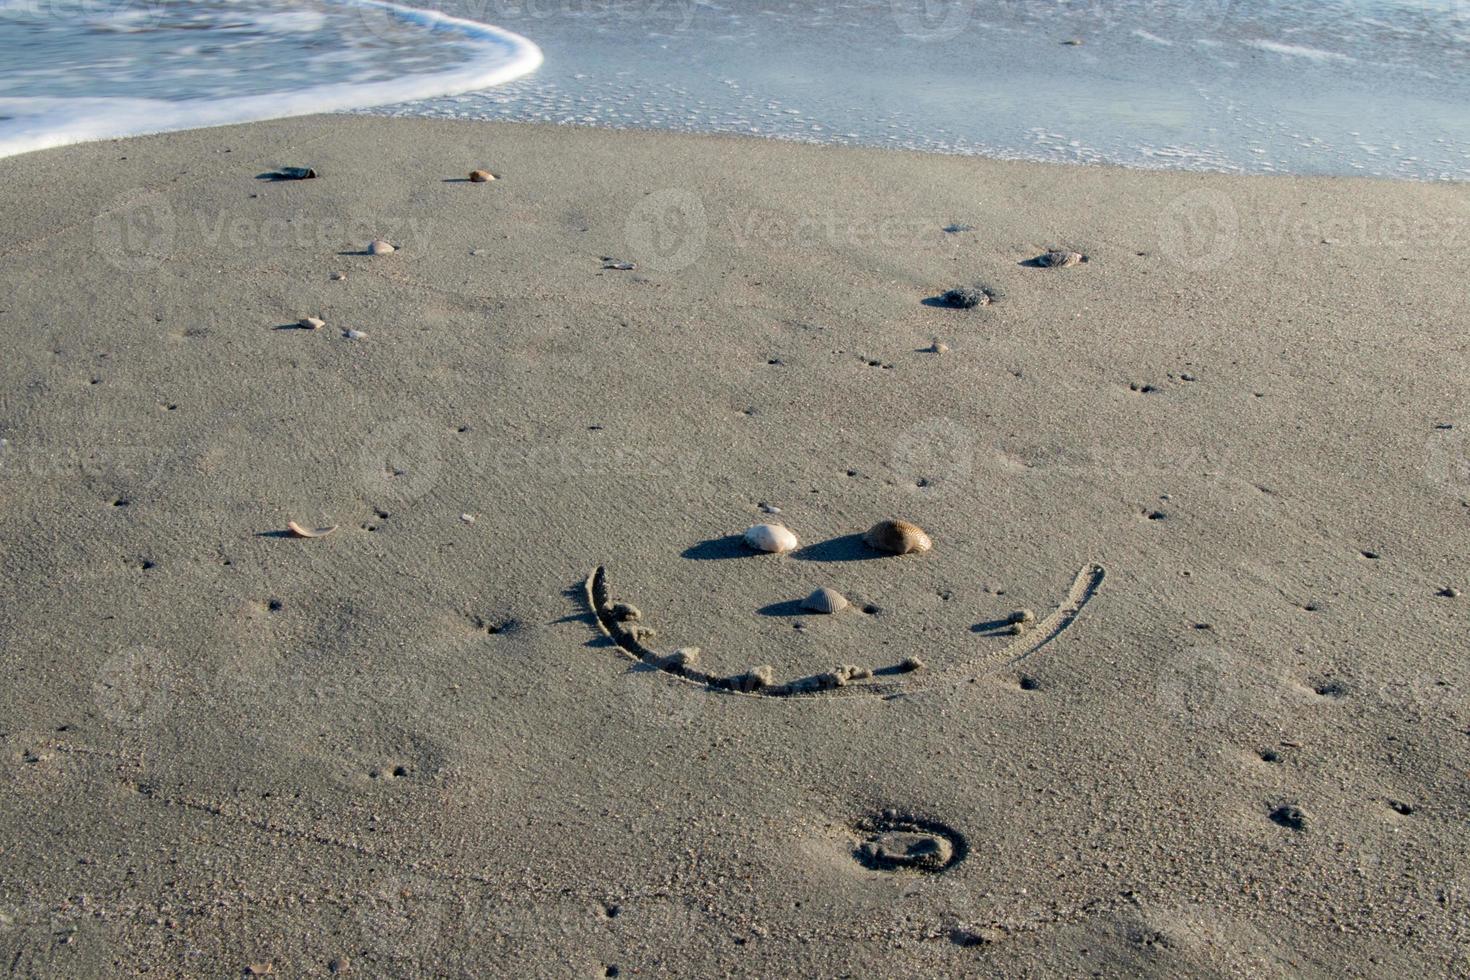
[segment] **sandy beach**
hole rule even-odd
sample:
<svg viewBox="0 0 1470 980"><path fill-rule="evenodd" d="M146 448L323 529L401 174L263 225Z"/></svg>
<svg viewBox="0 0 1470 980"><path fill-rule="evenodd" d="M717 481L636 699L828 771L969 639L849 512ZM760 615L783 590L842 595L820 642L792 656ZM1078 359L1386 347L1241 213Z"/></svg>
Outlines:
<svg viewBox="0 0 1470 980"><path fill-rule="evenodd" d="M360 117L309 118L70 147L0 160L0 565L0 760L0 963L17 976L289 976L1420 977L1470 974L1470 667L1464 653L1470 585L1470 199L1463 184L1154 173L678 135ZM884 518L916 522L934 542L923 554L881 556L860 537ZM756 554L740 536L759 522L785 525L800 541L789 554ZM608 600L636 605L637 620L589 605L587 580L600 566ZM955 286L982 287L991 302L960 310L937 299ZM822 586L850 601L830 616L801 607ZM772 683L742 693L713 684L762 667ZM683 676L658 660L693 646L699 667ZM1035 264L1050 249L1087 257L1069 268ZM267 180L280 167L314 167L311 180ZM288 521L331 534L293 538Z"/></svg>

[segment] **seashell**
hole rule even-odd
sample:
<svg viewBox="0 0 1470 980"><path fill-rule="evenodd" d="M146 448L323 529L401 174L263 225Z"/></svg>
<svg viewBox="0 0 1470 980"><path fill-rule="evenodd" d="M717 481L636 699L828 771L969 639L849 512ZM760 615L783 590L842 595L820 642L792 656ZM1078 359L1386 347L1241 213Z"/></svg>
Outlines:
<svg viewBox="0 0 1470 980"><path fill-rule="evenodd" d="M794 550L798 545L798 540L795 534L783 526L771 524L759 524L751 527L744 533L744 541L750 547L761 552L782 553Z"/></svg>
<svg viewBox="0 0 1470 980"><path fill-rule="evenodd" d="M364 332L353 329L348 329L341 334L345 339L354 340L359 340L365 338L366 334Z"/></svg>
<svg viewBox="0 0 1470 980"><path fill-rule="evenodd" d="M914 672L925 668L926 664L919 658L915 656L909 656L902 661L898 668L903 672Z"/></svg>
<svg viewBox="0 0 1470 980"><path fill-rule="evenodd" d="M298 180L315 179L318 175L316 171L312 168L290 167L282 167L275 172L274 178L280 180Z"/></svg>
<svg viewBox="0 0 1470 980"><path fill-rule="evenodd" d="M610 256L602 256L603 269L623 271L630 271L636 269L636 263L617 259Z"/></svg>
<svg viewBox="0 0 1470 980"><path fill-rule="evenodd" d="M950 347L946 344L940 341L936 340L927 351L931 353L942 354L950 352Z"/></svg>
<svg viewBox="0 0 1470 980"><path fill-rule="evenodd" d="M367 246L367 252L372 255L382 255L392 253L396 251L396 247L384 240L374 240Z"/></svg>
<svg viewBox="0 0 1470 980"><path fill-rule="evenodd" d="M346 280L347 276L345 272L338 271L333 273L330 278L334 281L341 281Z"/></svg>
<svg viewBox="0 0 1470 980"><path fill-rule="evenodd" d="M464 513L459 516L461 521L466 524L473 525L476 521L476 517L473 515L468 513Z"/></svg>
<svg viewBox="0 0 1470 980"><path fill-rule="evenodd" d="M874 525L864 536L864 541L872 548L892 554L899 555L929 551L933 543L926 532L916 525L904 520L885 520Z"/></svg>
<svg viewBox="0 0 1470 980"><path fill-rule="evenodd" d="M1071 251L1061 251L1053 250L1045 253L1035 259L1036 264L1042 267L1053 268L1071 267L1087 260L1085 255Z"/></svg>
<svg viewBox="0 0 1470 980"><path fill-rule="evenodd" d="M1082 46L1084 42L1079 38L1072 38L1060 42L1065 46Z"/></svg>
<svg viewBox="0 0 1470 980"><path fill-rule="evenodd" d="M490 172L486 170L475 170L469 173L469 180L476 183L495 181L497 178Z"/></svg>
<svg viewBox="0 0 1470 980"><path fill-rule="evenodd" d="M764 687L774 686L774 673L772 667L768 665L753 668L744 674L731 678L730 683L736 690L748 693Z"/></svg>
<svg viewBox="0 0 1470 980"><path fill-rule="evenodd" d="M319 538L330 534L337 529L335 525L321 528L306 528L292 520L288 525L288 530L293 537L300 538Z"/></svg>
<svg viewBox="0 0 1470 980"><path fill-rule="evenodd" d="M642 619L641 611L634 605L623 602L613 603L609 608L609 613L615 621L638 621Z"/></svg>
<svg viewBox="0 0 1470 980"><path fill-rule="evenodd" d="M802 603L802 608L814 612L824 614L832 614L840 611L849 605L848 601L841 593L826 587L821 587L812 592Z"/></svg>
<svg viewBox="0 0 1470 980"><path fill-rule="evenodd" d="M961 286L946 291L941 297L941 301L947 305L956 308L967 309L990 304L992 300L991 294L981 286Z"/></svg>
<svg viewBox="0 0 1470 980"><path fill-rule="evenodd" d="M765 502L759 503L759 508L762 512L772 514L777 514L781 513L781 508Z"/></svg>
<svg viewBox="0 0 1470 980"><path fill-rule="evenodd" d="M304 317L298 322L301 328L312 330L318 330L326 325L323 319L316 317Z"/></svg>

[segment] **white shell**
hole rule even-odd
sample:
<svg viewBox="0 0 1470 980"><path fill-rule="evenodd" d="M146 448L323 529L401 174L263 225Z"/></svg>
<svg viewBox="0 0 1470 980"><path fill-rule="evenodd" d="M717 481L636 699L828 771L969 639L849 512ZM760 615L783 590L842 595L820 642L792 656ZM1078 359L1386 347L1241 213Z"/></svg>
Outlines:
<svg viewBox="0 0 1470 980"><path fill-rule="evenodd" d="M343 337L352 340L359 340L364 338L366 334L355 329L349 329L343 332Z"/></svg>
<svg viewBox="0 0 1470 980"><path fill-rule="evenodd" d="M810 611L823 614L832 614L840 611L849 605L848 601L841 593L826 587L815 589L802 603L803 608Z"/></svg>
<svg viewBox="0 0 1470 980"><path fill-rule="evenodd" d="M388 254L396 251L395 247L391 244L383 240L374 240L368 246L367 250L369 254L376 255Z"/></svg>
<svg viewBox="0 0 1470 980"><path fill-rule="evenodd" d="M323 319L316 317L304 317L298 322L301 328L313 330L318 330L326 325Z"/></svg>
<svg viewBox="0 0 1470 980"><path fill-rule="evenodd" d="M798 540L795 534L783 526L771 524L759 524L751 527L744 533L744 541L750 547L761 552L782 553L792 551L798 546Z"/></svg>

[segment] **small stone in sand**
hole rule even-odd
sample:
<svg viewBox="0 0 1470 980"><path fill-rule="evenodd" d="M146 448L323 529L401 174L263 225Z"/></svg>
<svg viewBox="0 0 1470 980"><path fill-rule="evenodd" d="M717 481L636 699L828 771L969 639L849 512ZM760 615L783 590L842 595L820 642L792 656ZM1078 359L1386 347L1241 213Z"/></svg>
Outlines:
<svg viewBox="0 0 1470 980"><path fill-rule="evenodd" d="M783 526L771 524L759 524L751 527L744 533L744 541L750 547L759 551L771 553L782 553L794 550L798 545L798 540L795 534Z"/></svg>
<svg viewBox="0 0 1470 980"><path fill-rule="evenodd" d="M325 321L317 317L304 317L299 322L299 326L305 329L314 330L318 330L325 326Z"/></svg>
<svg viewBox="0 0 1470 980"><path fill-rule="evenodd" d="M603 269L623 271L630 271L636 269L636 264L632 262L621 260L608 256L602 256Z"/></svg>
<svg viewBox="0 0 1470 980"><path fill-rule="evenodd" d="M1054 268L1072 267L1086 260L1086 256L1073 251L1053 250L1045 253L1034 260L1039 267Z"/></svg>
<svg viewBox="0 0 1470 980"><path fill-rule="evenodd" d="M903 672L914 672L925 668L926 664L919 658L915 656L909 656L902 661L898 668Z"/></svg>
<svg viewBox="0 0 1470 980"><path fill-rule="evenodd" d="M353 329L348 329L341 334L345 339L354 340L359 340L365 338L366 334L364 332Z"/></svg>
<svg viewBox="0 0 1470 980"><path fill-rule="evenodd" d="M943 303L954 308L967 309L990 304L992 298L988 292L979 286L960 286L947 291L940 297Z"/></svg>
<svg viewBox="0 0 1470 980"><path fill-rule="evenodd" d="M476 516L466 513L460 515L461 522L472 525L476 522Z"/></svg>
<svg viewBox="0 0 1470 980"><path fill-rule="evenodd" d="M396 247L384 240L374 240L368 245L367 250L370 255L382 255L389 254L396 251Z"/></svg>
<svg viewBox="0 0 1470 980"><path fill-rule="evenodd" d="M333 272L330 278L334 281L342 281L347 279L347 273L338 271L340 272Z"/></svg>
<svg viewBox="0 0 1470 980"><path fill-rule="evenodd" d="M907 521L901 520L885 520L874 525L864 536L864 542L874 549L896 555L901 555L929 551L933 542L923 529Z"/></svg>
<svg viewBox="0 0 1470 980"><path fill-rule="evenodd" d="M941 341L935 340L927 352L938 354L948 353L950 351L950 347Z"/></svg>
<svg viewBox="0 0 1470 980"><path fill-rule="evenodd" d="M821 587L812 592L802 603L802 609L822 614L832 614L840 611L848 606L848 601L841 593L826 587Z"/></svg>
<svg viewBox="0 0 1470 980"><path fill-rule="evenodd" d="M472 182L489 182L497 179L491 172L484 170L475 170L469 173L469 180Z"/></svg>
<svg viewBox="0 0 1470 980"><path fill-rule="evenodd" d="M774 514L780 514L782 508L763 502L758 505L760 510L765 513Z"/></svg>
<svg viewBox="0 0 1470 980"><path fill-rule="evenodd" d="M1461 591L1455 587L1445 587L1438 592L1438 596L1446 598L1457 598L1461 595Z"/></svg>
<svg viewBox="0 0 1470 980"><path fill-rule="evenodd" d="M1084 43L1081 39L1073 38L1072 39L1068 39L1061 42L1064 46L1080 46Z"/></svg>

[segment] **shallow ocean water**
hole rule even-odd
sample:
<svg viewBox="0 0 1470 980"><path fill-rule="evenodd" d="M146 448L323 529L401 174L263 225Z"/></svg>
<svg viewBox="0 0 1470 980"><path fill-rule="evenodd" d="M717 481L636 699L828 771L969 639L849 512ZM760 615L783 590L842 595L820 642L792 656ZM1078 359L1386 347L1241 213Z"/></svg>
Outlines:
<svg viewBox="0 0 1470 980"><path fill-rule="evenodd" d="M1034 159L1217 171L1372 175L1425 180L1470 178L1470 0L848 0L826 3L665 0L438 0L422 7L525 36L547 54L539 69L499 85L443 94L434 81L480 59L525 66L526 51L451 30L433 29L350 0L214 0L193 4L143 0L11 0L0 8L0 42L10 42L30 16L29 43L0 45L0 114L56 100L150 98L149 125L204 101L287 92L292 111L309 111L321 91L336 89L320 108L348 108L369 84L394 99L367 112L750 134L777 138ZM0 150L14 145L14 119L0 122Z"/></svg>

